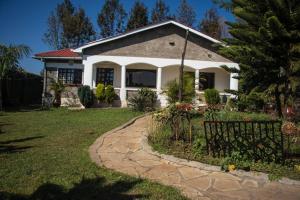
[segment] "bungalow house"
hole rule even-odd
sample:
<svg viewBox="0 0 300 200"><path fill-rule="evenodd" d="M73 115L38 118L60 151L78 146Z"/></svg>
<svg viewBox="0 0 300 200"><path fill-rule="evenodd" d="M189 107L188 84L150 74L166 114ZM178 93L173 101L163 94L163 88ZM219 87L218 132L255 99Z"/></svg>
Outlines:
<svg viewBox="0 0 300 200"><path fill-rule="evenodd" d="M184 71L192 73L195 78L195 89L197 94L201 95L206 88L215 88L220 91L222 95L227 95L223 89L231 89L236 90L238 87L238 81L233 78L235 74L230 74L220 67L224 65L238 68L238 64L234 63L218 54L213 45L221 42L196 30L174 21L167 21L160 23L151 25L131 31L115 36L94 41L75 49L65 49L40 53L36 54L34 58L41 60L44 64L44 93L49 91L49 86L52 79L56 80L58 79L68 86L62 97L62 104L66 105L76 103L77 89L78 85L88 85L95 90L98 83L108 84L113 85L118 96L119 105L123 107L127 106L127 99L141 87L147 87L152 89L157 92L159 105L163 106L167 105L166 97L162 92L166 87L168 82L179 78L179 68L185 41L185 36L188 29L189 33L184 64ZM199 78L200 75L205 77L205 80Z"/></svg>

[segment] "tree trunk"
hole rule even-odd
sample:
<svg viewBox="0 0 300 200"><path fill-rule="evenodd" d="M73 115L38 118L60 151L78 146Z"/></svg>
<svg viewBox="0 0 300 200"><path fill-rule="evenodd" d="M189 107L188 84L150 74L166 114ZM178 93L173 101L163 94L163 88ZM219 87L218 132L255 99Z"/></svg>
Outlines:
<svg viewBox="0 0 300 200"><path fill-rule="evenodd" d="M0 111L2 111L3 107L2 108L3 104L2 106L3 103L2 98L2 80L4 80L0 78Z"/></svg>
<svg viewBox="0 0 300 200"><path fill-rule="evenodd" d="M182 102L183 88L183 74L184 62L186 50L187 44L187 42L189 31L187 28L186 33L184 48L184 51L183 49L181 64L179 72L179 90L178 94L179 102Z"/></svg>
<svg viewBox="0 0 300 200"><path fill-rule="evenodd" d="M282 114L281 104L280 95L278 87L278 84L275 88L275 97L277 112L278 116L280 117L284 116Z"/></svg>

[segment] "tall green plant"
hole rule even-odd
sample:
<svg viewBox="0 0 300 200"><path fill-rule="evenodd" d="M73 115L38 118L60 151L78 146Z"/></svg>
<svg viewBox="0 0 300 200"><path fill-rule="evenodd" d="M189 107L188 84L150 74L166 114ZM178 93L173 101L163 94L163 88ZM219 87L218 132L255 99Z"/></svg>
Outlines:
<svg viewBox="0 0 300 200"><path fill-rule="evenodd" d="M205 100L208 105L212 105L213 106L219 104L221 99L220 100L220 95L218 91L215 89L206 89L204 92L204 94Z"/></svg>
<svg viewBox="0 0 300 200"><path fill-rule="evenodd" d="M65 89L65 87L62 81L58 80L59 81L52 80L52 82L50 86L50 91L51 89L54 93L54 100L53 104L55 107L59 107L61 104L61 95L62 93Z"/></svg>
<svg viewBox="0 0 300 200"><path fill-rule="evenodd" d="M294 95L296 91L297 85L300 85L300 47L299 43L300 39L300 1L296 0L233 0L230 4L231 10L238 20L228 23L229 27L229 32L233 37L224 41L228 44L221 47L220 53L240 64L240 70L226 68L230 72L239 73L238 77L240 86L240 93L249 94L254 88L262 92L272 88L276 103L278 115L282 116L281 107L287 105L289 97Z"/></svg>
<svg viewBox="0 0 300 200"><path fill-rule="evenodd" d="M99 102L103 102L105 99L105 88L104 84L98 83L100 84L97 84L95 97L96 97Z"/></svg>
<svg viewBox="0 0 300 200"><path fill-rule="evenodd" d="M182 98L183 102L192 102L192 101L195 96L194 78L189 74L184 73L183 88L183 94ZM179 94L179 85L176 79L167 83L167 87L165 92L169 103L175 103L179 101L178 92Z"/></svg>
<svg viewBox="0 0 300 200"><path fill-rule="evenodd" d="M106 103L111 104L112 104L116 95L116 94L112 85L108 85L105 89L105 99Z"/></svg>
<svg viewBox="0 0 300 200"><path fill-rule="evenodd" d="M0 44L0 110L2 110L2 79L6 76L8 72L14 69L19 69L20 67L19 60L23 58L24 57L29 56L31 50L28 46L24 45L10 45L8 46Z"/></svg>
<svg viewBox="0 0 300 200"><path fill-rule="evenodd" d="M92 106L93 102L93 92L90 88L89 86L85 85L78 88L78 94L80 101L81 102L83 106L87 107L87 108Z"/></svg>

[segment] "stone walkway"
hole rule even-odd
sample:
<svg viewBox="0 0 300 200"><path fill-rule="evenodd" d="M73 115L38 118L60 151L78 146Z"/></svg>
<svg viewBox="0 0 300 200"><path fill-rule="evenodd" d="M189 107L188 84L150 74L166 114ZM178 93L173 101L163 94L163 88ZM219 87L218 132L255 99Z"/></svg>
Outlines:
<svg viewBox="0 0 300 200"><path fill-rule="evenodd" d="M145 178L178 188L186 196L192 199L208 200L213 199L231 200L236 199L261 199L265 200L269 199L288 200L300 200L300 184L296 181L286 180L282 182L275 181L270 183L265 174L249 172L240 172L238 171L233 174L220 171L219 167L215 167L195 162L190 162L185 160L163 155L153 152L147 142L147 130L151 117L147 116L138 119L118 128L106 133L96 140L94 144L90 147L90 156L97 164L126 174L138 177Z"/></svg>

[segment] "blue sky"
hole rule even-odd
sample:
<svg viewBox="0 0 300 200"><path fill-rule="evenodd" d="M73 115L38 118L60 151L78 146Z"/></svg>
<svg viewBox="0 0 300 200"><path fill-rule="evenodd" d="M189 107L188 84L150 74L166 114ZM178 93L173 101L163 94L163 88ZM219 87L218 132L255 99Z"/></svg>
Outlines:
<svg viewBox="0 0 300 200"><path fill-rule="evenodd" d="M0 44L27 44L32 50L32 55L36 53L51 50L47 45L43 43L42 38L47 28L46 24L48 16L52 10L54 10L57 4L62 2L64 0L0 0L0 25L1 29L0 34ZM103 4L104 0L71 0L74 5L83 7L93 23L96 31L99 36L99 28L97 24L97 15ZM210 8L217 7L209 0L189 0L189 2L193 7L197 14L197 24L203 18L205 11ZM43 66L42 62L35 60L30 57L22 59L21 64L24 69L30 72L38 73L42 70ZM179 3L179 0L164 0L169 5L171 13L175 13ZM134 0L120 0L128 13L134 2ZM233 17L230 13L219 9L219 14L227 20L232 21ZM141 0L147 6L150 12L155 3L155 0Z"/></svg>

